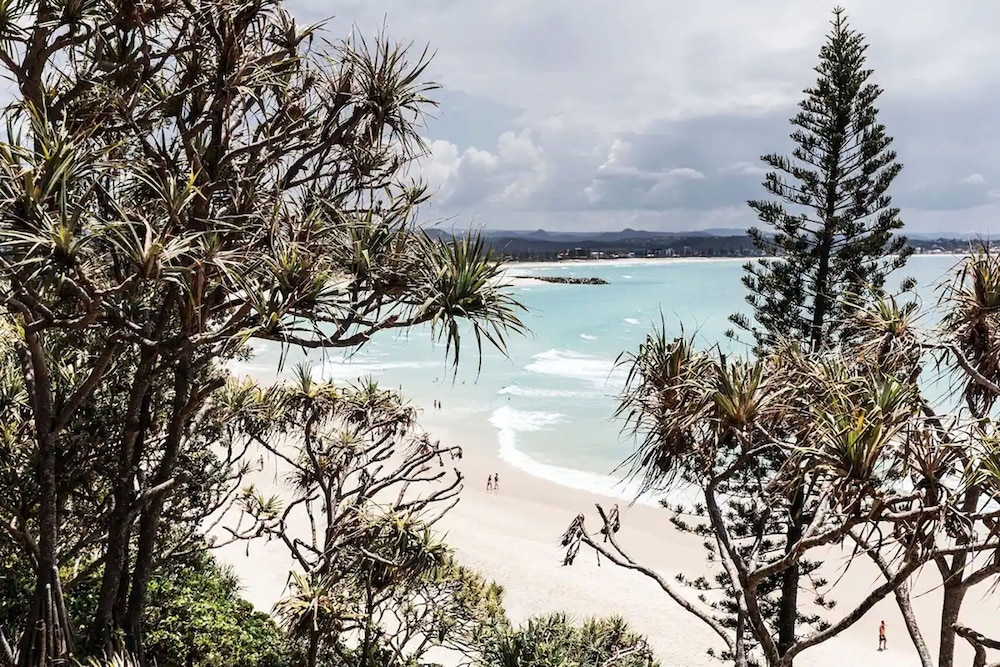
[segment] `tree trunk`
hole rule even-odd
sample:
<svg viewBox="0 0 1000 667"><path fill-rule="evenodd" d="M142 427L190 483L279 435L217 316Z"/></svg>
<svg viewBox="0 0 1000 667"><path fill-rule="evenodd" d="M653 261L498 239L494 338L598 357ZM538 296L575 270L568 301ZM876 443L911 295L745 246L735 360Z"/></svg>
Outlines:
<svg viewBox="0 0 1000 667"><path fill-rule="evenodd" d="M374 611L373 598L373 592L371 580L371 575L366 575L365 590L365 612L361 667L371 667L372 662L371 658L372 648L372 632Z"/></svg>
<svg viewBox="0 0 1000 667"><path fill-rule="evenodd" d="M825 322L829 309L830 298L827 293L829 276L830 252L830 241L826 240L826 233L818 249L820 256L814 288L815 292L814 299L813 316L810 329L810 346L813 351L819 351L825 344Z"/></svg>
<svg viewBox="0 0 1000 667"><path fill-rule="evenodd" d="M29 667L50 660L66 660L72 649L71 631L63 602L58 572L58 550L59 506L57 472L57 442L53 432L54 414L49 371L45 360L44 343L40 333L26 331L23 348L19 351L22 374L32 402L38 460L35 471L40 495L38 514L39 534L35 589L24 632L19 643L18 666Z"/></svg>
<svg viewBox="0 0 1000 667"><path fill-rule="evenodd" d="M940 646L938 662L938 667L954 667L954 658L956 642L956 635L954 627L958 620L966 589L961 579L961 570L959 572L955 582L946 582L943 587L943 599L940 632Z"/></svg>
<svg viewBox="0 0 1000 667"><path fill-rule="evenodd" d="M319 638L319 633L316 629L310 632L307 659L307 667L316 667L318 660Z"/></svg>
<svg viewBox="0 0 1000 667"><path fill-rule="evenodd" d="M127 610L122 626L126 634L126 645L132 654L140 657L144 664L144 652L141 634L141 620L146 600L146 594L152 573L155 550L162 509L162 500L154 500L141 519L138 541L136 548L135 563L129 595Z"/></svg>
<svg viewBox="0 0 1000 667"><path fill-rule="evenodd" d="M831 227L836 214L836 185L838 173L836 167L828 177L824 210L823 229L818 232L817 252L819 261L814 286L813 309L809 335L810 347L813 352L821 350L825 344L825 324L830 308L830 297L828 293L829 274L834 231ZM779 655L783 655L795 642L797 615L797 598L800 575L800 564L796 563L782 574L781 597L779 601L778 634L778 645ZM786 554L801 539L803 531L801 517L805 501L802 487L796 489L790 508L789 526L786 532ZM832 147L836 165L839 161L840 145ZM786 664L793 665L790 659Z"/></svg>
<svg viewBox="0 0 1000 667"><path fill-rule="evenodd" d="M938 667L954 667L954 655L957 637L954 627L958 621L965 594L968 589L966 585L966 570L969 560L969 554L964 552L953 555L949 564L944 558L937 559L937 564L943 579L943 594L940 633L940 645ZM969 514L975 511L978 506L982 492L977 486L973 486L966 491L962 506L963 513Z"/></svg>
<svg viewBox="0 0 1000 667"><path fill-rule="evenodd" d="M779 655L783 655L795 642L796 625L798 608L797 600L800 572L797 561L782 573L781 596L779 602L778 631L778 649ZM804 493L800 486L795 491L790 508L789 524L786 533L786 542L785 549L787 554L802 537L801 517L804 504Z"/></svg>
<svg viewBox="0 0 1000 667"><path fill-rule="evenodd" d="M121 598L119 587L125 579L124 570L129 540L128 519L128 498L131 496L120 489L115 493L115 508L110 517L105 552L105 559L97 605L93 621L88 634L88 646L93 650L102 651L109 654L114 651L114 629L120 625L121 618L116 618L116 604Z"/></svg>
<svg viewBox="0 0 1000 667"><path fill-rule="evenodd" d="M744 608L744 604L741 600L739 605L736 628L734 648L734 667L748 667L748 662L746 653L745 636L746 613Z"/></svg>
<svg viewBox="0 0 1000 667"><path fill-rule="evenodd" d="M110 654L115 649L114 642L115 629L121 627L125 610L119 605L125 594L120 590L123 582L128 580L124 571L131 532L132 513L135 496L134 481L136 461L135 450L144 429L144 413L148 412L148 399L147 395L151 380L150 374L153 358L151 354L143 354L133 380L125 415L118 464L113 482L113 495L115 504L110 517L106 543L104 569L94 618L89 634L90 648L99 648Z"/></svg>
<svg viewBox="0 0 1000 667"><path fill-rule="evenodd" d="M127 610L123 624L129 649L137 656L143 656L140 628L141 617L144 610L148 585L152 575L155 552L165 495L161 494L151 499L141 515L138 540L136 547L135 565L131 581ZM167 482L174 473L188 416L192 407L189 403L190 393L189 362L183 358L175 365L174 393L171 418L162 458L150 485L154 488Z"/></svg>
<svg viewBox="0 0 1000 667"><path fill-rule="evenodd" d="M16 667L13 649L12 649L2 628L0 628L0 667Z"/></svg>
<svg viewBox="0 0 1000 667"><path fill-rule="evenodd" d="M893 591L908 633L921 661L921 667L934 667L934 663L927 645L922 635L910 599L908 582L904 582Z"/></svg>
<svg viewBox="0 0 1000 667"><path fill-rule="evenodd" d="M821 217L822 229L817 231L817 243L815 251L818 257L818 263L814 286L812 317L810 336L811 350L816 352L826 345L825 334L825 325L830 310L831 300L829 280L831 258L836 233L837 209L837 191L841 173L840 168L843 136L846 136L850 120L844 108L837 111L837 139L832 139L828 155L830 167L829 172L825 174L824 195L816 208L817 214Z"/></svg>
<svg viewBox="0 0 1000 667"><path fill-rule="evenodd" d="M36 590L29 613L25 630L20 640L17 667L48 667L55 664L68 664L68 659L72 652L72 631L58 579L57 571L52 570L48 582L42 590L41 594Z"/></svg>

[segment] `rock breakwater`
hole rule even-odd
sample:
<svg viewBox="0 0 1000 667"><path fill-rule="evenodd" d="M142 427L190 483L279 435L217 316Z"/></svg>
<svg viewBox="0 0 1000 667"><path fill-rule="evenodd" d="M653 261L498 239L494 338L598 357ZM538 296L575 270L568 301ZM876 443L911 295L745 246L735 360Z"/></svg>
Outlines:
<svg viewBox="0 0 1000 667"><path fill-rule="evenodd" d="M609 284L608 281L597 277L577 277L555 276L513 276L517 279L536 280L551 283L577 285L602 285Z"/></svg>

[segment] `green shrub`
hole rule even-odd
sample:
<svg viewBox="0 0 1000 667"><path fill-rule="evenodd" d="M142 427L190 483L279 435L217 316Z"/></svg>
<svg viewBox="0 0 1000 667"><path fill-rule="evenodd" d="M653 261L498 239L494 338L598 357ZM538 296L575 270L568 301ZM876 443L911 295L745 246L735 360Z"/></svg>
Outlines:
<svg viewBox="0 0 1000 667"><path fill-rule="evenodd" d="M287 664L287 649L282 633L266 613L255 611L250 603L240 597L240 581L230 569L217 564L210 556L199 554L189 562L164 568L149 586L149 599L143 623L143 637L147 655L161 667L192 665L199 667L281 667Z"/></svg>
<svg viewBox="0 0 1000 667"><path fill-rule="evenodd" d="M558 613L534 618L517 628L500 630L485 648L481 663L485 667L604 667L611 664L617 667L659 667L652 650L644 636L634 632L621 617L587 619L582 625L574 625L565 614Z"/></svg>
<svg viewBox="0 0 1000 667"><path fill-rule="evenodd" d="M287 645L283 634L267 614L255 611L247 601L241 598L239 580L229 569L221 566L209 555L201 553L181 563L167 565L159 570L150 583L149 597L143 620L143 639L147 656L159 667L284 667L291 664L292 649ZM30 603L34 581L29 565L0 546L0 566L5 574L0 579L0 625L10 641L15 641L22 628L23 619ZM100 572L66 592L67 606L75 628L81 635L86 629L84 622L94 611Z"/></svg>

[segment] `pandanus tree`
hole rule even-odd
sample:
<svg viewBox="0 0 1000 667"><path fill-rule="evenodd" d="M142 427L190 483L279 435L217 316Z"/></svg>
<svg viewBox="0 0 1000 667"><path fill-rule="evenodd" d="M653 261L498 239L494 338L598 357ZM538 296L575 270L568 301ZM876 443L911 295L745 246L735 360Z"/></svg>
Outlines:
<svg viewBox="0 0 1000 667"><path fill-rule="evenodd" d="M443 446L415 427L416 410L398 395L370 382L345 387L318 381L302 366L293 381L264 390L249 382L231 385L227 392L245 419L230 426L275 460L291 488L288 497L266 496L249 486L240 501L244 514L241 524L228 527L228 533L238 540L261 536L282 541L296 567L291 576L291 594L276 605L276 613L293 637L303 640L307 647L307 665L314 666L325 653L361 667L414 664L431 646L454 650L459 655L474 656L484 635L504 620L500 589L457 563L451 551L433 535L431 528L457 501L463 477L450 463L461 456L460 448Z"/></svg>
<svg viewBox="0 0 1000 667"><path fill-rule="evenodd" d="M905 455L917 433L930 438L934 432L922 422L915 386L856 361L857 356L812 355L791 344L764 358L749 361L698 351L689 339L671 339L663 327L649 335L639 351L625 359L631 371L619 410L639 440L631 470L643 480L646 491L663 492L682 488L698 497L692 508L677 508L676 526L707 538L712 559L721 564L722 573L712 582L700 576L671 581L635 560L622 543L617 524L602 510L599 529L590 533L581 514L563 538L572 554L584 544L622 567L643 573L684 609L698 617L718 635L724 647L719 656L738 665L788 666L802 651L830 639L859 620L877 602L890 594L935 553L936 498L899 482L906 473L919 478L919 471L909 471ZM815 590L816 610L807 619L810 630L784 648L778 619L782 574L839 544L853 544L854 533L870 538L868 527L881 525L878 546L886 552L886 581L833 619L824 600L822 570L808 573ZM791 494L802 492L805 521L800 539L786 549L781 516Z"/></svg>
<svg viewBox="0 0 1000 667"><path fill-rule="evenodd" d="M938 381L936 391L945 395L934 400L922 396L920 408L933 432L912 441L907 464L918 473L919 480L911 480L913 487L927 494L928 502L940 507L939 544L933 556L933 568L941 578L942 604L938 628L938 656L932 656L919 621L910 604L908 586L898 588L895 595L908 630L924 667L949 667L955 664L956 638L961 636L975 647L978 659L985 660L985 648L996 648L996 642L959 622L963 601L972 587L995 582L1000 566L991 556L1000 545L996 512L998 447L994 409L1000 390L996 351L998 322L995 308L1000 304L1000 259L992 249L983 246L958 262L951 278L941 285L941 322L933 331L921 331L916 325L919 314L913 307L901 307L891 300L883 300L857 312L852 318L858 348L877 365L900 368L916 380L934 355L939 368L945 369L945 379ZM870 543L862 542L881 569L884 563Z"/></svg>
<svg viewBox="0 0 1000 667"><path fill-rule="evenodd" d="M59 517L60 547L58 565L60 577L51 602L64 598L60 604L71 602L78 627L85 629L89 614L81 610L84 601L93 600L100 577L114 495L105 481L113 476L118 462L114 437L120 427L116 421L132 360L124 355L110 368L111 372L78 407L58 459ZM190 420L189 431L183 437L173 477L161 485L146 484L136 499L136 514L155 496L163 493L164 539L151 559L156 568L171 560L183 559L203 548L203 521L233 500L247 466L237 443L219 438L224 424L234 416L221 405L209 403ZM0 482L0 514L4 521L4 553L11 554L5 565L11 573L33 570L40 550L35 531L41 497L36 479L37 451L31 436L31 408L28 391L16 357L18 337L15 329L0 345L0 361L6 370L0 377L0 418L5 424ZM158 462L159 446L165 435L160 425L169 405L151 401L147 406L147 428L136 450L134 465L141 475L146 477ZM66 349L45 359L59 372L52 377L53 394L69 393L89 371L86 346L72 354ZM21 594L10 592L9 609L0 622L0 627L11 631L19 627L31 607L40 603L27 604ZM49 599L40 601L49 609Z"/></svg>
<svg viewBox="0 0 1000 667"><path fill-rule="evenodd" d="M621 540L619 513L600 511L600 527L591 534L581 514L564 537L570 563L582 544L596 549L618 565L644 573L681 606L708 624L723 641L722 657L737 664L789 665L799 653L852 625L880 598L894 596L922 666L954 665L956 636L971 642L979 665L999 643L960 621L961 606L971 587L995 582L1000 569L994 556L1000 546L997 475L1000 470L994 410L1000 392L996 310L1000 293L1000 259L987 247L956 264L954 279L944 284L937 326L920 326L924 313L910 301L876 292L863 299L842 294L845 339L825 352L804 349L793 341L751 361L698 351L689 339L669 337L663 324L633 353L622 358L631 370L619 411L638 443L630 467L651 493L683 489L698 496L692 507L674 505L674 526L707 539L710 560L723 566L714 579L690 575L671 582L632 558ZM842 616L833 615L821 560L833 545L850 551L849 568L866 562L883 577L876 589ZM939 628L939 654L935 657L910 600L910 576L929 569L940 573L943 598ZM780 640L783 573L794 567L804 574L815 604L797 615L798 625L809 629L786 647ZM802 534L789 545L787 538L788 507L792 497L801 497ZM931 367L946 371L933 377L926 370Z"/></svg>
<svg viewBox="0 0 1000 667"><path fill-rule="evenodd" d="M943 601L940 621L938 667L951 667L954 663L956 630L963 601L971 587L994 580L1000 572L1000 561L976 557L993 548L1000 548L1000 536L996 523L997 479L998 444L995 407L1000 394L1000 315L1000 260L995 251L987 247L979 249L957 265L953 279L943 285L941 304L944 310L940 336L928 346L936 351L952 379L950 384L959 395L948 408L960 408L952 419L952 445L938 475L941 483L959 488L951 510L956 518L949 526L955 549L935 557L934 563L942 579Z"/></svg>
<svg viewBox="0 0 1000 667"><path fill-rule="evenodd" d="M424 188L407 180L413 158L423 151L418 130L434 86L424 79L428 56L383 38L329 43L316 26L302 27L274 0L125 3L98 0L70 5L32 0L0 7L0 63L17 87L0 144L0 297L15 330L15 353L25 393L23 418L14 429L36 492L18 518L7 516L36 571L36 598L18 641L21 666L66 658L73 650L73 635L61 599L60 568L71 555L66 539L67 505L85 481L62 464L82 449L78 437L96 418L87 408L109 386L102 454L83 478L106 492L90 525L101 534L91 555L100 590L85 631L86 650L112 652L121 641L141 654L140 620L182 462L191 458L194 424L225 380L224 366L258 339L311 349L356 348L383 330L427 324L445 341L452 360L457 362L463 320L476 340L503 347L509 331L519 331L518 307L498 282L500 267L476 236L453 242L434 241L413 227L415 208L427 198Z"/></svg>

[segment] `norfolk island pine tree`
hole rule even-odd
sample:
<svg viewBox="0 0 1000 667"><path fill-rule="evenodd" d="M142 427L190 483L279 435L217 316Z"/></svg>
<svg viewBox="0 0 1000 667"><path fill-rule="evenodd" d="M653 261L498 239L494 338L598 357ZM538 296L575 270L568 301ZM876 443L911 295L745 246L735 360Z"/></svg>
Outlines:
<svg viewBox="0 0 1000 667"><path fill-rule="evenodd" d="M748 232L754 244L767 257L746 264L742 281L748 291L746 299L753 311L753 320L739 313L730 317L735 326L752 334L757 351L767 350L789 338L817 353L834 344L842 331L844 302L839 298L847 293L859 297L881 290L889 273L903 266L913 250L906 245L906 238L894 233L903 227L899 209L893 206L889 188L902 169L891 146L893 140L879 120L876 104L883 90L870 80L874 71L866 67L867 45L863 34L851 28L842 7L833 11L832 28L820 50L816 84L807 89L792 122L791 140L796 144L790 157L771 153L760 158L771 168L762 185L772 199L748 201L765 229L752 228ZM798 594L802 570L798 566L783 573L776 612L780 650L784 651L794 642L799 613ZM800 488L790 495L785 533L785 544L794 544L801 536L803 511L806 500Z"/></svg>

